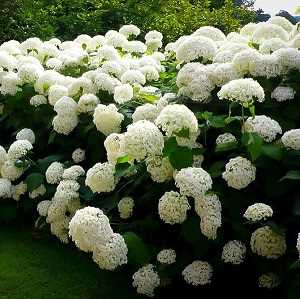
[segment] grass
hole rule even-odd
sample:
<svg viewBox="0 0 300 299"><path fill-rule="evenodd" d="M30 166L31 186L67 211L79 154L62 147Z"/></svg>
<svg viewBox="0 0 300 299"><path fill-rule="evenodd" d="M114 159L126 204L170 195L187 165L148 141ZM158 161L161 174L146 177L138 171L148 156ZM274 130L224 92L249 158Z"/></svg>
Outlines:
<svg viewBox="0 0 300 299"><path fill-rule="evenodd" d="M3 299L71 299L113 299L122 297L122 299L132 299L136 298L135 292L132 288L128 276L121 272L114 272L102 271L92 260L91 256L80 251L72 246L62 244L54 237L47 235L36 235L32 229L24 227L19 228L0 226L0 298Z"/></svg>

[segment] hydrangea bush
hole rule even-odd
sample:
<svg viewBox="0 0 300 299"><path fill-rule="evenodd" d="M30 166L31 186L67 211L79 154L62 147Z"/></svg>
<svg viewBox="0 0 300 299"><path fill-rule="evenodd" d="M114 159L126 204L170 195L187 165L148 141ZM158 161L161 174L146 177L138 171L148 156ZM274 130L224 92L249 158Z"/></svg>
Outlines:
<svg viewBox="0 0 300 299"><path fill-rule="evenodd" d="M13 40L0 45L0 105L1 109L0 186L0 220L7 222L18 217L33 217L37 228L46 227L64 243L74 242L78 249L90 253L101 269L112 270L124 268L124 275L132 275L132 285L138 293L151 297L162 293L166 290L184 290L193 294L204 294L220 287L234 286L237 282L261 294L267 289L275 288L284 294L289 290L292 298L299 298L299 282L300 222L299 182L300 178L300 36L299 25L294 26L282 17L273 17L266 23L248 24L239 31L226 35L214 27L206 26L163 47L163 37L160 32L151 31L146 34L144 43L135 39L141 31L135 25L125 25L118 31L109 30L104 36L79 35L75 40L63 42L55 38L45 41L32 37L21 43Z"/></svg>

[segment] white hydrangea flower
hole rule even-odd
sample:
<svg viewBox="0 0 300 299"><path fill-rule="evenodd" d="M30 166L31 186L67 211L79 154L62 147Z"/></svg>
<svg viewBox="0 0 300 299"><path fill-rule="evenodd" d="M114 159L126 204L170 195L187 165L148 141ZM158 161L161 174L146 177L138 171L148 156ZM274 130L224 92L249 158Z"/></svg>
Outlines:
<svg viewBox="0 0 300 299"><path fill-rule="evenodd" d="M53 128L57 133L65 135L69 135L76 127L78 123L78 118L76 114L70 114L66 115L58 115L54 117L52 122Z"/></svg>
<svg viewBox="0 0 300 299"><path fill-rule="evenodd" d="M253 49L246 49L244 50L239 52L235 54L232 60L232 62L234 66L238 71L240 73L244 74L248 74L250 70L251 69L255 68L255 67L260 60L260 54L257 50Z"/></svg>
<svg viewBox="0 0 300 299"><path fill-rule="evenodd" d="M238 190L242 189L246 187L252 182L255 180L256 174L256 168L250 161L245 158L238 156L238 157L230 159L228 163L225 166L225 171L222 175L223 179L227 182L228 186Z"/></svg>
<svg viewBox="0 0 300 299"><path fill-rule="evenodd" d="M225 263L230 263L236 265L243 263L245 259L246 251L246 247L244 243L240 241L236 240L233 240L228 242L223 246L222 253L222 259L224 262Z"/></svg>
<svg viewBox="0 0 300 299"><path fill-rule="evenodd" d="M107 44L112 46L116 48L123 48L127 41L127 38L122 34L114 30L110 30L106 32L105 36Z"/></svg>
<svg viewBox="0 0 300 299"><path fill-rule="evenodd" d="M10 198L11 196L11 191L12 187L11 182L10 180L4 178L0 178L0 198Z"/></svg>
<svg viewBox="0 0 300 299"><path fill-rule="evenodd" d="M79 113L93 113L95 109L100 102L97 96L93 94L83 94L80 98L78 102L77 111Z"/></svg>
<svg viewBox="0 0 300 299"><path fill-rule="evenodd" d="M37 210L40 216L46 217L48 213L48 210L51 204L51 201L49 200L43 200L45 201L41 201L37 206Z"/></svg>
<svg viewBox="0 0 300 299"><path fill-rule="evenodd" d="M46 189L44 185L42 183L39 187L30 192L29 193L29 197L32 199L34 199L40 196L42 196L46 193Z"/></svg>
<svg viewBox="0 0 300 299"><path fill-rule="evenodd" d="M176 262L176 251L173 249L162 249L157 255L157 261L163 264L172 264Z"/></svg>
<svg viewBox="0 0 300 299"><path fill-rule="evenodd" d="M106 150L108 162L115 164L117 161L117 159L121 157L127 155L125 154L124 143L124 134L119 134L113 133L108 136L107 137L104 142L104 146Z"/></svg>
<svg viewBox="0 0 300 299"><path fill-rule="evenodd" d="M80 177L85 175L85 171L84 170L81 166L77 165L74 165L64 170L63 175L63 179L66 180L76 180Z"/></svg>
<svg viewBox="0 0 300 299"><path fill-rule="evenodd" d="M149 264L141 268L136 272L134 273L133 278L133 284L132 282L133 287L137 289L137 293L145 295L149 297L154 297L154 292L155 288L159 287L160 283L160 279L158 274L155 270L153 264Z"/></svg>
<svg viewBox="0 0 300 299"><path fill-rule="evenodd" d="M115 102L119 104L123 104L129 101L133 98L133 89L131 85L129 84L121 84L123 85L116 86L114 90L114 98Z"/></svg>
<svg viewBox="0 0 300 299"><path fill-rule="evenodd" d="M173 224L182 223L186 220L187 215L187 212L190 208L189 202L185 196L179 194L178 192L170 191L171 192L167 192L159 199L158 210L160 218L166 223L173 225Z"/></svg>
<svg viewBox="0 0 300 299"><path fill-rule="evenodd" d="M268 273L262 274L259 278L259 279L258 283L259 287L264 288L271 289L275 288L280 285L280 279L278 275L272 272L270 272Z"/></svg>
<svg viewBox="0 0 300 299"><path fill-rule="evenodd" d="M190 62L198 59L202 59L204 62L208 61L212 61L214 57L216 54L216 47L212 39L202 36L192 36L188 38L183 42L182 42L176 50L176 56L177 60L184 62Z"/></svg>
<svg viewBox="0 0 300 299"><path fill-rule="evenodd" d="M257 222L263 220L265 220L273 216L273 211L271 207L270 206L263 203L256 203L254 204L249 206L245 212L243 216L248 220L252 222Z"/></svg>
<svg viewBox="0 0 300 299"><path fill-rule="evenodd" d="M58 100L65 96L67 97L69 95L68 88L62 85L54 84L49 88L48 95L48 100L51 105L54 106Z"/></svg>
<svg viewBox="0 0 300 299"><path fill-rule="evenodd" d="M129 41L125 44L124 49L126 51L132 53L145 53L147 50L147 46L142 42L134 40L135 41Z"/></svg>
<svg viewBox="0 0 300 299"><path fill-rule="evenodd" d="M297 241L296 246L299 256L300 258L300 233L298 233Z"/></svg>
<svg viewBox="0 0 300 299"><path fill-rule="evenodd" d="M140 71L139 70L135 70L131 69L133 70L128 70L122 74L121 78L121 82L124 84L126 84L127 83L132 85L137 84L144 85L146 82L146 78L144 74Z"/></svg>
<svg viewBox="0 0 300 299"><path fill-rule="evenodd" d="M216 139L215 143L217 144L215 145L221 145L221 144L237 142L236 138L233 134L229 133L223 133L225 134L220 134Z"/></svg>
<svg viewBox="0 0 300 299"><path fill-rule="evenodd" d="M150 39L146 40L145 44L146 44L148 49L151 51L158 51L158 49L162 47L162 40L158 38L152 38L154 39Z"/></svg>
<svg viewBox="0 0 300 299"><path fill-rule="evenodd" d="M72 159L74 162L75 163L79 163L85 160L85 150L80 148L78 148L74 150L72 154Z"/></svg>
<svg viewBox="0 0 300 299"><path fill-rule="evenodd" d="M282 40L283 39L277 38L273 38L266 40L260 44L259 48L259 52L260 52L263 54L271 54L275 51L281 48L285 48L288 47L287 43Z"/></svg>
<svg viewBox="0 0 300 299"><path fill-rule="evenodd" d="M136 26L131 24L129 25L124 25L119 29L119 33L120 33L127 37L127 38L131 36L131 35L138 36L140 33L140 29Z"/></svg>
<svg viewBox="0 0 300 299"><path fill-rule="evenodd" d="M110 104L107 106L102 104L98 104L94 112L93 120L97 128L97 130L107 136L108 135L112 133L119 133L121 130L121 124L124 119L124 118L123 114L119 113L117 108L114 104Z"/></svg>
<svg viewBox="0 0 300 299"><path fill-rule="evenodd" d="M153 181L160 183L168 181L172 179L173 177L173 172L174 170L168 158L169 157L155 156L150 156L145 160L146 164L147 170L150 174Z"/></svg>
<svg viewBox="0 0 300 299"><path fill-rule="evenodd" d="M151 81L157 81L159 78L159 73L155 67L151 65L146 65L142 67L139 70L143 73L146 78L146 80Z"/></svg>
<svg viewBox="0 0 300 299"><path fill-rule="evenodd" d="M6 160L3 164L1 168L1 177L9 180L14 181L20 177L23 174L24 170L23 168L19 168L15 166L15 160Z"/></svg>
<svg viewBox="0 0 300 299"><path fill-rule="evenodd" d="M182 274L185 281L189 284L194 286L210 284L211 282L212 277L213 273L213 269L211 265L208 262L204 261L200 261L196 260L190 264L183 270Z"/></svg>
<svg viewBox="0 0 300 299"><path fill-rule="evenodd" d="M9 73L4 74L1 79L1 84L0 91L2 95L8 95L15 96L18 90L18 86L22 83L21 82L17 74L12 72L7 72Z"/></svg>
<svg viewBox="0 0 300 299"><path fill-rule="evenodd" d="M214 41L224 41L226 38L225 34L219 29L212 26L202 26L193 33L193 35L198 36L203 36L211 39Z"/></svg>
<svg viewBox="0 0 300 299"><path fill-rule="evenodd" d="M103 163L98 163L88 170L86 176L85 184L90 187L93 192L95 193L108 192L113 191L116 186L118 180L115 177L115 167L114 165L107 162Z"/></svg>
<svg viewBox="0 0 300 299"><path fill-rule="evenodd" d="M278 122L265 115L257 115L254 117L249 117L245 122L243 128L245 132L256 133L267 142L271 142L275 140L278 134L282 134L282 130Z"/></svg>
<svg viewBox="0 0 300 299"><path fill-rule="evenodd" d="M30 83L34 83L38 78L40 75L44 70L42 66L38 64L26 63L25 63L21 65L18 71L18 76L22 84Z"/></svg>
<svg viewBox="0 0 300 299"><path fill-rule="evenodd" d="M288 70L300 68L299 67L300 61L300 51L296 49L292 48L281 48L277 50L271 55L278 57L280 64L281 64L287 73Z"/></svg>
<svg viewBox="0 0 300 299"><path fill-rule="evenodd" d="M134 204L134 200L130 197L124 197L119 201L118 206L118 210L120 214L120 218L125 219L127 219L131 217L133 212Z"/></svg>
<svg viewBox="0 0 300 299"><path fill-rule="evenodd" d="M143 105L137 107L132 115L132 119L134 123L135 122L142 120L147 120L153 122L154 122L158 115L159 115L160 111L159 107L157 105L149 104L151 103L147 103Z"/></svg>
<svg viewBox="0 0 300 299"><path fill-rule="evenodd" d="M248 36L252 36L253 33L257 27L258 25L259 27L260 23L259 24L255 23L249 23L247 24L243 27L241 28L240 33L241 35Z"/></svg>
<svg viewBox="0 0 300 299"><path fill-rule="evenodd" d="M37 107L44 104L47 104L47 98L43 95L37 95L33 96L30 100L30 105L35 106L33 107Z"/></svg>
<svg viewBox="0 0 300 299"><path fill-rule="evenodd" d="M25 128L21 130L17 133L16 138L18 140L26 140L30 142L32 144L36 143L35 142L35 136L34 132L31 129Z"/></svg>
<svg viewBox="0 0 300 299"><path fill-rule="evenodd" d="M216 86L222 86L227 83L233 80L241 78L241 74L240 74L232 63L222 63L218 65L217 65L215 69L213 71L213 80Z"/></svg>
<svg viewBox="0 0 300 299"><path fill-rule="evenodd" d="M52 184L58 184L62 178L64 167L62 163L56 162L52 162L47 169L45 175L47 183Z"/></svg>
<svg viewBox="0 0 300 299"><path fill-rule="evenodd" d="M287 18L279 16L273 16L266 22L280 26L286 31L288 32L288 33L292 31L294 27L293 25Z"/></svg>
<svg viewBox="0 0 300 299"><path fill-rule="evenodd" d="M283 86L278 86L273 90L271 94L271 98L272 98L279 102L283 102L285 101L294 99L295 94L296 94L295 90L291 87Z"/></svg>
<svg viewBox="0 0 300 299"><path fill-rule="evenodd" d="M268 225L263 227L259 228L254 232L252 234L250 242L252 252L260 256L265 257L269 259L276 259L283 255L287 248L285 236L277 233L272 230Z"/></svg>
<svg viewBox="0 0 300 299"><path fill-rule="evenodd" d="M19 184L12 186L11 193L12 193L12 197L15 201L19 201L21 196L25 194L27 190L27 184L22 181L22 182L19 183Z"/></svg>
<svg viewBox="0 0 300 299"><path fill-rule="evenodd" d="M95 89L91 80L85 77L80 77L73 81L68 88L69 97L70 96L80 96L84 94L94 93Z"/></svg>
<svg viewBox="0 0 300 299"><path fill-rule="evenodd" d="M21 158L27 155L28 152L33 149L33 147L31 143L27 140L21 139L23 140L18 140L11 144L11 145L7 153L8 158L11 160L16 160Z"/></svg>
<svg viewBox="0 0 300 299"><path fill-rule="evenodd" d="M281 136L281 140L285 148L296 150L300 150L300 129L293 129L284 133L282 137Z"/></svg>
<svg viewBox="0 0 300 299"><path fill-rule="evenodd" d="M221 227L222 223L222 213L221 215L222 209L221 202L216 194L211 194L207 195L202 195L201 197L195 198L195 212L199 215L201 219L200 223L200 227L202 234L206 236L209 239L215 240L217 237L217 230Z"/></svg>
<svg viewBox="0 0 300 299"><path fill-rule="evenodd" d="M184 168L179 171L175 176L175 182L176 186L180 189L180 193L183 195L188 196L195 198L201 197L203 195L212 188L212 180L210 175L202 168L188 167L189 168Z"/></svg>
<svg viewBox="0 0 300 299"><path fill-rule="evenodd" d="M42 95L48 95L48 91L51 86L59 83L62 78L62 75L57 72L53 70L46 70L41 74L35 83L34 87L36 92Z"/></svg>
<svg viewBox="0 0 300 299"><path fill-rule="evenodd" d="M265 23L260 23L256 28L253 33L252 38L253 42L259 44L266 40L273 38L279 38L283 40L284 41L288 41L289 37L288 33L281 27L275 24Z"/></svg>
<svg viewBox="0 0 300 299"><path fill-rule="evenodd" d="M110 226L108 217L101 210L97 208L91 207L86 207L77 211L71 220L69 224L69 234L72 239L75 243L78 248L86 252L91 252L95 250L99 244L103 244L107 243L110 239L113 233L113 231Z"/></svg>
<svg viewBox="0 0 300 299"><path fill-rule="evenodd" d="M198 132L198 122L193 112L184 105L176 104L172 104L174 105L169 105L162 109L162 110L155 121L156 125L162 129L166 134L169 137L179 132L183 129L188 129L190 135L194 134Z"/></svg>
<svg viewBox="0 0 300 299"><path fill-rule="evenodd" d="M5 149L0 145L0 170L3 164L4 164L7 159L7 154Z"/></svg>
<svg viewBox="0 0 300 299"><path fill-rule="evenodd" d="M253 103L255 100L262 103L265 99L265 94L263 89L258 82L249 77L245 79L241 79L233 80L226 84L222 86L221 90L217 93L220 100L226 99L231 101L235 101L241 104L249 103Z"/></svg>
<svg viewBox="0 0 300 299"><path fill-rule="evenodd" d="M142 160L148 156L161 155L164 145L164 141L162 133L159 130L153 123L145 120L141 120L132 124L128 126L127 131L124 135L124 143L125 151L129 156L138 161Z"/></svg>
<svg viewBox="0 0 300 299"><path fill-rule="evenodd" d="M94 249L93 254L93 259L98 265L101 269L110 270L110 271L114 270L119 266L127 263L127 257L128 249L124 239L120 234L113 233L108 241L104 245L100 244Z"/></svg>

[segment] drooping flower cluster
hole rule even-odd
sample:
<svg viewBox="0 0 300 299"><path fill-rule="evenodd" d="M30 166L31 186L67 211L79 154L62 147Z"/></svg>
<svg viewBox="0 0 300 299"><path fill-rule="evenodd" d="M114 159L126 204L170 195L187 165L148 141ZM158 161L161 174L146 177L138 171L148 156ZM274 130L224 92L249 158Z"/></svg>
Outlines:
<svg viewBox="0 0 300 299"><path fill-rule="evenodd" d="M98 264L101 269L112 270L123 264L127 263L127 247L123 238L120 234L114 233L110 226L108 218L99 208L87 207L86 208L80 209L76 212L69 225L69 234L72 239L78 248L86 252L93 252L93 260Z"/></svg>

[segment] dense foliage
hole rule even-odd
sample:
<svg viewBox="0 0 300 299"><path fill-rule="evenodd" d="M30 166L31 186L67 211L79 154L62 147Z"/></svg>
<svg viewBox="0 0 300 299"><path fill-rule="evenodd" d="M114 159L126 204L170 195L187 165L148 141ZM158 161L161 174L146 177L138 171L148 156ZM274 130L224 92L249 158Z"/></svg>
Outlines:
<svg viewBox="0 0 300 299"><path fill-rule="evenodd" d="M3 0L0 4L0 23L4 25L0 26L0 42L12 39L23 40L32 36L36 36L42 39L48 39L52 37L57 37L65 40L74 39L78 32L92 35L103 34L110 29L117 29L124 24L135 24L145 33L149 30L159 30L165 37L165 42L169 42L182 35L187 34L203 25L213 25L228 33L237 29L242 25L254 20L256 14L250 9L235 5L230 1L215 1L199 0L195 1L183 0L150 0L142 1L132 0L128 1L120 0L50 0L15 0L11 1ZM240 2L249 2L245 1L239 1L238 5L245 4Z"/></svg>
<svg viewBox="0 0 300 299"><path fill-rule="evenodd" d="M63 42L56 38L44 42L37 38L29 38L23 42L9 41L0 45L0 101L1 105L0 166L0 221L8 223L19 217L34 217L36 228L47 228L64 243L74 242L80 250L90 253L101 269L112 270L124 267L133 279L132 285L140 293L148 296L165 295L184 289L187 295L211 294L215 291L234 289L238 283L255 295L263 296L268 293L279 298L299 298L299 278L300 224L299 220L300 112L299 102L300 40L299 26L294 26L282 17L275 17L265 23L245 25L240 31L226 35L217 28L204 26L192 33L162 47L162 34L157 31L147 32L144 43L134 39L140 34L140 29L134 25L124 26L118 31L109 30L104 36L79 35L75 40Z"/></svg>

